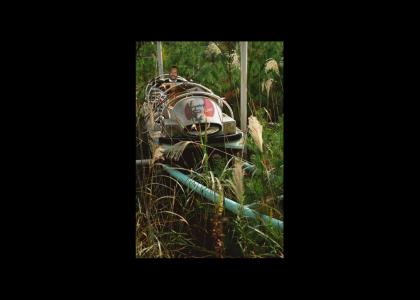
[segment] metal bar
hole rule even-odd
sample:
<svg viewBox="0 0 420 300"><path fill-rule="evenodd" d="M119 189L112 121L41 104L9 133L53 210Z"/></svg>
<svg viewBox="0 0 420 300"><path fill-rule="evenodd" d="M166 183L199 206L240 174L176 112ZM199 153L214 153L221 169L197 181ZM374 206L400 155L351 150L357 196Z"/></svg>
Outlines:
<svg viewBox="0 0 420 300"><path fill-rule="evenodd" d="M191 92L183 93L168 101L159 105L164 105L163 108L164 110L169 104L174 103L183 98L187 98L197 96L206 96L210 98L212 98L218 101L223 101L220 99L222 98L216 95L216 94L199 91L195 91Z"/></svg>
<svg viewBox="0 0 420 300"><path fill-rule="evenodd" d="M162 51L162 47L161 42L158 41L157 44L157 56L158 62L159 74L162 75L163 73L163 68Z"/></svg>
<svg viewBox="0 0 420 300"><path fill-rule="evenodd" d="M247 54L248 42L240 42L241 70L241 80L240 103L240 117L241 129L246 135L247 125Z"/></svg>
<svg viewBox="0 0 420 300"><path fill-rule="evenodd" d="M152 159L143 159L141 160L136 160L136 166L143 166L150 165L152 161Z"/></svg>
<svg viewBox="0 0 420 300"><path fill-rule="evenodd" d="M210 89L200 84L189 82L184 86L189 89L189 88L198 87L202 88L208 92L210 93L214 93ZM167 93L173 89L177 88L178 87L182 86L183 83L176 85L166 90L165 93Z"/></svg>

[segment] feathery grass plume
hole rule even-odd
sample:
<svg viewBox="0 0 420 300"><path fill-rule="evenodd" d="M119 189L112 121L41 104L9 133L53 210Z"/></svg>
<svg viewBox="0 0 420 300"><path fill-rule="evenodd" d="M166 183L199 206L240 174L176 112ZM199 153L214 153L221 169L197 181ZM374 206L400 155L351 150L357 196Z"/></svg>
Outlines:
<svg viewBox="0 0 420 300"><path fill-rule="evenodd" d="M164 152L164 150L162 146L159 146L155 148L153 152L152 163L152 165L157 161L163 158Z"/></svg>
<svg viewBox="0 0 420 300"><path fill-rule="evenodd" d="M230 63L233 69L235 69L240 70L240 66L239 57L236 52L237 51L233 51L233 52L230 56L231 61Z"/></svg>
<svg viewBox="0 0 420 300"><path fill-rule="evenodd" d="M210 56L214 55L215 56L219 55L221 52L220 48L213 42L210 42L206 50L206 54Z"/></svg>
<svg viewBox="0 0 420 300"><path fill-rule="evenodd" d="M263 81L263 88L262 90L267 92L267 98L269 97L270 89L271 91L272 84L274 80L271 78L267 79L264 83Z"/></svg>
<svg viewBox="0 0 420 300"><path fill-rule="evenodd" d="M179 160L180 157L184 151L188 144L195 143L191 141L181 141L172 146L172 147L168 152L167 157L174 160Z"/></svg>
<svg viewBox="0 0 420 300"><path fill-rule="evenodd" d="M262 126L258 120L255 116L250 116L248 119L249 122L249 126L248 126L250 134L254 141L257 146L262 153L263 151L263 143L262 130L263 130Z"/></svg>
<svg viewBox="0 0 420 300"><path fill-rule="evenodd" d="M244 186L243 180L244 174L243 168L242 167L242 163L239 159L235 159L235 165L233 171L233 188L235 195L241 204L243 204Z"/></svg>
<svg viewBox="0 0 420 300"><path fill-rule="evenodd" d="M267 73L271 70L273 70L277 75L281 75L279 73L278 63L273 59L272 58L268 59L265 65L265 72Z"/></svg>

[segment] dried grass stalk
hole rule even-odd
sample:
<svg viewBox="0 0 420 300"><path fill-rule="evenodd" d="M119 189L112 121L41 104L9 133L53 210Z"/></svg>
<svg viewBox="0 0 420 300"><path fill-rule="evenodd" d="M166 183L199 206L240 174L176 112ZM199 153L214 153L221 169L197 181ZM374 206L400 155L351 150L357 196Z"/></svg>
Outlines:
<svg viewBox="0 0 420 300"><path fill-rule="evenodd" d="M262 126L258 120L255 116L251 116L248 118L249 122L249 131L255 143L261 152L263 152L263 143L262 132L263 130Z"/></svg>

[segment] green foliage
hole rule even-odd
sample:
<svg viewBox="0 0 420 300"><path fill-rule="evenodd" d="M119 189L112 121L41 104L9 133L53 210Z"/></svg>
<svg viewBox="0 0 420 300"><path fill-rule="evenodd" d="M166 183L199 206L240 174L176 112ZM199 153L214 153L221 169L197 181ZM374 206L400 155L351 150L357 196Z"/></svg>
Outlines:
<svg viewBox="0 0 420 300"><path fill-rule="evenodd" d="M250 177L245 177L245 187L246 185L245 199L246 203L259 202L261 208L264 213L268 213L268 209L264 208L265 204L278 210L273 212L274 217L282 216L283 212L282 206L283 192L283 155L284 151L283 144L283 119L282 115L277 123L268 123L265 111L260 109L255 113L263 126L263 138L264 142L263 146L264 150L262 154L252 139L248 138L247 143L248 153L252 162L257 168Z"/></svg>
<svg viewBox="0 0 420 300"><path fill-rule="evenodd" d="M177 65L179 69L179 75L187 79L207 86L217 94L226 98L233 108L236 118L239 118L240 80L240 70L231 64L234 52L240 59L239 42L214 42L220 50L220 54L209 55L208 50L209 42L199 41L197 42L162 42L162 52L164 68L164 73L168 73L169 68L173 65ZM283 42L264 42L254 41L248 43L248 98L252 100L256 108L266 107L270 112L274 122L283 113L283 69L281 65L283 58ZM144 98L144 89L148 81L157 76L158 72L156 56L156 42L138 42L136 69L137 74L136 79L137 101ZM268 59L274 59L279 66L280 75L272 71L265 72L265 65ZM274 80L269 94L262 90L262 86L269 78Z"/></svg>

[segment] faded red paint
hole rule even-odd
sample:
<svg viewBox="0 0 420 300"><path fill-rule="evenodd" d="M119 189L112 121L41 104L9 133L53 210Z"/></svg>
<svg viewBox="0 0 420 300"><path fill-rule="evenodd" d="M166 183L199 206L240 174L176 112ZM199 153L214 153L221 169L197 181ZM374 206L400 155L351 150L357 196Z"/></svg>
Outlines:
<svg viewBox="0 0 420 300"><path fill-rule="evenodd" d="M207 98L204 98L204 112L207 117L212 117L214 116L214 112L215 110L213 102Z"/></svg>
<svg viewBox="0 0 420 300"><path fill-rule="evenodd" d="M203 114L208 117L212 117L214 116L215 108L213 103L210 99L206 98L203 98L203 100L201 104L197 104L193 105L194 101L191 101L185 105L184 112L187 119L190 120L195 114L195 118L196 117ZM195 103L197 103L200 101L195 101Z"/></svg>

